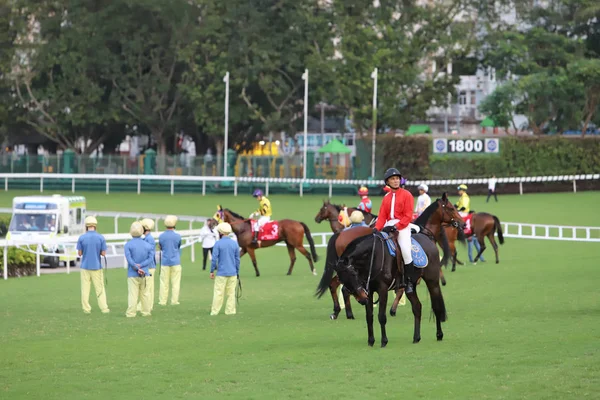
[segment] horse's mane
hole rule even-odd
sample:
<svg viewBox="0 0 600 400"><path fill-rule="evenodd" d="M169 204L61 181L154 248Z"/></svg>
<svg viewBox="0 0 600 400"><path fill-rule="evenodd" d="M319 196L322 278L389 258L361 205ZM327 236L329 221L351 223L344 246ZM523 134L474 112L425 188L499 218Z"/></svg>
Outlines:
<svg viewBox="0 0 600 400"><path fill-rule="evenodd" d="M332 206L339 212L341 212L342 208L342 206L336 204L330 203L328 203Z"/></svg>
<svg viewBox="0 0 600 400"><path fill-rule="evenodd" d="M430 217L436 212L439 207L439 203L437 202L441 199L436 199L431 205L427 207L421 215L416 219L415 224L421 226L425 226Z"/></svg>
<svg viewBox="0 0 600 400"><path fill-rule="evenodd" d="M245 220L245 218L239 214L238 214L233 211L229 209L225 208L224 211L228 211L233 217L238 219Z"/></svg>
<svg viewBox="0 0 600 400"><path fill-rule="evenodd" d="M347 257L354 252L359 245L366 240L369 239L373 238L373 234L362 236L354 239L344 250L342 254L339 258Z"/></svg>
<svg viewBox="0 0 600 400"><path fill-rule="evenodd" d="M354 207L346 207L349 208L354 208L362 213L365 217L369 215L372 215L374 219L375 217L376 219L377 215ZM328 203L332 206L340 213L343 207L339 205L331 203Z"/></svg>

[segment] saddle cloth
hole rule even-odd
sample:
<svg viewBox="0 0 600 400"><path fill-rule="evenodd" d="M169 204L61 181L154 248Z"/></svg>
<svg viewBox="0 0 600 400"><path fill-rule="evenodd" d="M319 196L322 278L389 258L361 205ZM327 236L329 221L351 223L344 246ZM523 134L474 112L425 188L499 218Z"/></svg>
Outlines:
<svg viewBox="0 0 600 400"><path fill-rule="evenodd" d="M467 236L471 236L473 234L472 229L471 221L472 219L473 213L470 213L466 215L461 215L463 219L465 222L464 234Z"/></svg>
<svg viewBox="0 0 600 400"><path fill-rule="evenodd" d="M271 221L266 223L261 227L259 229L258 239L262 241L277 240L279 239L279 232L278 221ZM253 225L255 222L255 220L252 220Z"/></svg>
<svg viewBox="0 0 600 400"><path fill-rule="evenodd" d="M415 267L419 268L423 268L427 267L428 263L428 258L425 252L420 244L411 236L411 251ZM388 249L389 254L392 256L396 256L396 244L391 236L385 232L380 232L385 241Z"/></svg>

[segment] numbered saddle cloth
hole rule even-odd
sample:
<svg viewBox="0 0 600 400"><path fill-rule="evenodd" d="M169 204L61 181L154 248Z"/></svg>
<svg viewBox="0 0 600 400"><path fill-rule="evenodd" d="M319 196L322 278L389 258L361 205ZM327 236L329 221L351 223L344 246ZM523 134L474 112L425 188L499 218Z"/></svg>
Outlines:
<svg viewBox="0 0 600 400"><path fill-rule="evenodd" d="M425 252L420 244L411 236L411 251L415 267L420 268L425 268L428 264L428 258ZM390 255L395 256L396 254L396 248L397 244L393 240L386 232L381 232L382 237L384 238Z"/></svg>
<svg viewBox="0 0 600 400"><path fill-rule="evenodd" d="M271 240L279 240L279 232L278 221L271 221L266 223L261 227L259 228L259 232L258 239L262 241Z"/></svg>
<svg viewBox="0 0 600 400"><path fill-rule="evenodd" d="M464 233L466 236L470 236L473 234L472 229L472 219L473 213L472 213L465 215L461 215L463 219L465 222Z"/></svg>

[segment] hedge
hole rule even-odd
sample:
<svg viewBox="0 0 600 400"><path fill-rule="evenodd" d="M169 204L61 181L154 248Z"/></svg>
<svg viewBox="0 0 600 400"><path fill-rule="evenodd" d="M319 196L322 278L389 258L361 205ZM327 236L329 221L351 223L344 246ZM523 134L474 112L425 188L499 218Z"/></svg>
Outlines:
<svg viewBox="0 0 600 400"><path fill-rule="evenodd" d="M34 275L36 274L36 258L34 254L11 246L8 250L8 277L18 277ZM3 266L4 248L0 248L0 275L3 275Z"/></svg>

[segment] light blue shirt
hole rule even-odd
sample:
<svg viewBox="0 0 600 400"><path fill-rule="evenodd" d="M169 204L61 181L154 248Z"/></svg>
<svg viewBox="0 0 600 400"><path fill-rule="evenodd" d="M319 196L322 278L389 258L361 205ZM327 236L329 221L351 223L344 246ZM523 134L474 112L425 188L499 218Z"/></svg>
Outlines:
<svg viewBox="0 0 600 400"><path fill-rule="evenodd" d="M239 275L240 261L240 252L238 243L237 243L227 236L225 236L218 240L213 248L212 253L211 274L217 269L217 276L234 276Z"/></svg>
<svg viewBox="0 0 600 400"><path fill-rule="evenodd" d="M136 264L139 264L141 269L143 269L146 274L149 275L149 267L152 261L154 253L153 247L140 237L134 238L125 244L125 256L128 263L128 277L139 277L136 266Z"/></svg>
<svg viewBox="0 0 600 400"><path fill-rule="evenodd" d="M368 226L364 221L360 223L353 223L348 227L343 230L346 230L351 229L357 227L368 227Z"/></svg>
<svg viewBox="0 0 600 400"><path fill-rule="evenodd" d="M156 268L156 264L155 253L156 245L155 240L151 234L152 233L148 233L145 237L144 240L149 243L152 247L153 250L151 266L150 264L149 269L154 269Z"/></svg>
<svg viewBox="0 0 600 400"><path fill-rule="evenodd" d="M101 252L107 250L105 238L100 234L94 230L90 230L78 238L76 250L82 251L81 262L80 268L88 270L98 270L102 268L101 261Z"/></svg>
<svg viewBox="0 0 600 400"><path fill-rule="evenodd" d="M180 257L181 237L178 233L173 230L167 230L159 236L159 245L162 251L162 257L161 266L167 267L181 265Z"/></svg>

